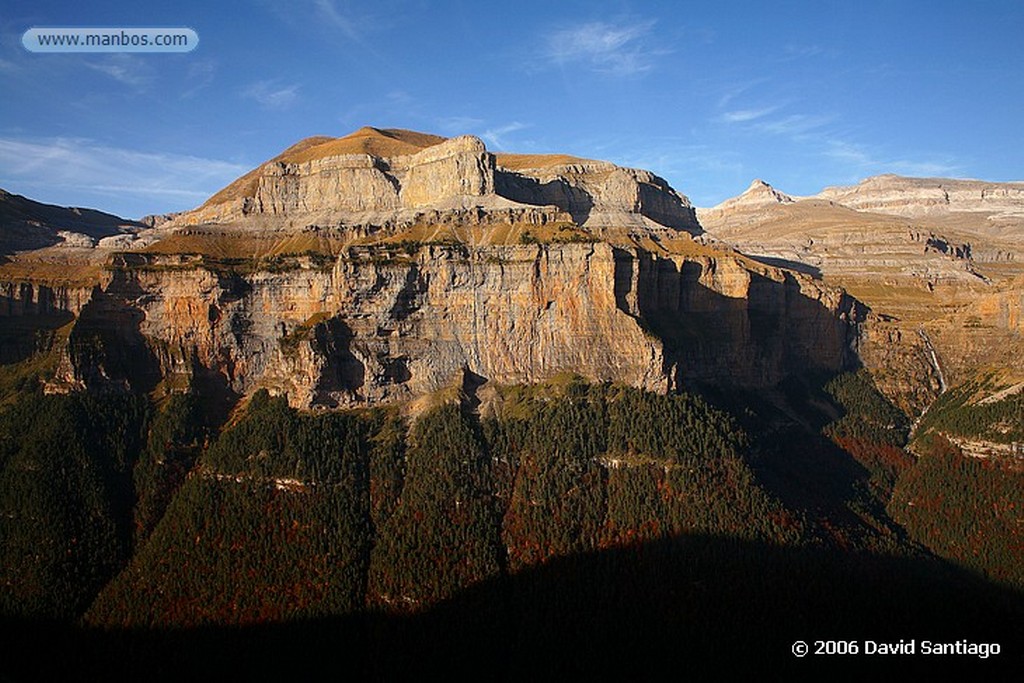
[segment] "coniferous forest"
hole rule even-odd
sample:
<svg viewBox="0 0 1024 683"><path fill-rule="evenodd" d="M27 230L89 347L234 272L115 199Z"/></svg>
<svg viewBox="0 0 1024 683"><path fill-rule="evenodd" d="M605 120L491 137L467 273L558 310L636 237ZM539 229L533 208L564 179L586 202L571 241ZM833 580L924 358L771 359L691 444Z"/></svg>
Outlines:
<svg viewBox="0 0 1024 683"><path fill-rule="evenodd" d="M436 671L515 678L581 673L651 675L667 668L714 674L746 666L750 658L796 668L789 646L796 639L970 638L1004 643L1002 663L1021 662L1024 575L1021 571L1021 471L970 461L938 436L918 459L905 450L910 421L875 389L868 374L858 371L788 390L822 408L802 422L785 421L754 398L656 394L564 376L543 385L497 387L484 405L461 393L414 414L396 407L313 413L292 410L285 399L258 392L224 424L215 423L198 393L174 394L159 402L123 394L50 396L28 391L0 410L0 607L10 653L2 673L16 681L60 677L176 680L184 676L313 674L325 665L360 676L390 678ZM42 660L31 654L42 641L60 655Z"/></svg>

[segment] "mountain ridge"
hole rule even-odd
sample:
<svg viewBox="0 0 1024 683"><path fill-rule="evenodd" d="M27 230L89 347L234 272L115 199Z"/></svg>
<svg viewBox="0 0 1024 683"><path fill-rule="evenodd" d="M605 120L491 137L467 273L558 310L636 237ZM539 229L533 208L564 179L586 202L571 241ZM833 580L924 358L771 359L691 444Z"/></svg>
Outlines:
<svg viewBox="0 0 1024 683"><path fill-rule="evenodd" d="M561 278L612 277L615 306L604 306L608 295L590 289L591 304L640 321L670 346L706 345L701 333L682 331L671 317L681 311L725 311L729 297L750 298L750 311L785 311L789 305L759 301L775 288L817 301L838 316L844 287L879 315L869 326L854 314L861 355L880 367L892 361L891 352L866 340L898 334L904 341L900 357L928 359L911 326L936 323L930 302L942 300L941 315L992 322L995 329L1017 329L1015 293L1011 276L1020 261L1013 244L950 228L944 223L850 208L833 199L793 197L758 179L739 197L697 214L685 197L652 173L566 155L492 154L473 136L449 138L406 130L365 127L339 138L320 136L303 139L225 187L200 206L113 241L18 254L0 267L6 293L2 309L13 313L61 309L76 315L95 305L85 278L144 317L134 345L154 334L163 341L155 355L162 374L189 357L245 394L267 380L303 405L406 395L401 385L428 392L458 372L461 363L484 376L537 379L556 369L572 369L568 357L541 373L515 362L495 359L475 369L483 355L463 347L425 374L402 380L414 359L383 334L410 334L410 318L426 321L434 295L424 281L441 274L436 259L477 259L514 270L520 262L556 275L549 283L533 278L535 289L561 291ZM610 340L601 344L623 356L589 376L644 377L641 386L681 386L671 370L646 371L634 351ZM488 283L536 325L546 317L534 307L518 283L499 272L471 276ZM728 363L705 355L685 363L688 382L726 376ZM782 364L747 358L736 366L739 374L777 382ZM262 321L236 307L234 287L250 288L275 321ZM295 284L253 278L269 267L281 277L306 278L302 289L321 292L312 302L284 292ZM919 394L932 383L932 371L921 365L912 376L886 390ZM81 386L94 372L70 359L63 364L63 387ZM885 177L860 183L866 187L933 186L935 181ZM731 332L736 354L746 345L763 343L736 322ZM196 287L174 272L216 273L216 287ZM378 334L362 323L329 323L341 313L377 319ZM579 317L561 317L558 334L582 331ZM153 294L141 309L125 297L133 287ZM474 269L464 272L453 260L443 277L470 277ZM515 348L556 349L523 337ZM249 341L222 326L260 331ZM364 374L328 380L326 376L354 368ZM453 331L478 314L464 308ZM1004 204L1016 197L1014 189L994 196ZM377 289L365 289L357 280L371 275ZM907 405L925 405L930 388ZM209 323L196 321L196 310L208 310ZM346 353L345 370L329 358ZM952 348L940 354L961 358ZM230 285L224 275L242 278Z"/></svg>

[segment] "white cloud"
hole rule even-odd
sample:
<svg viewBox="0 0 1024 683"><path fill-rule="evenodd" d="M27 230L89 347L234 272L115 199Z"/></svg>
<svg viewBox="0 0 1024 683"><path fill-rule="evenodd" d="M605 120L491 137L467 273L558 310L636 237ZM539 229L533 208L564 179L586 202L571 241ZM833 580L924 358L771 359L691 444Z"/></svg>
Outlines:
<svg viewBox="0 0 1024 683"><path fill-rule="evenodd" d="M483 119L467 116L450 116L439 119L437 123L438 127L445 133L451 135L460 135L477 129L486 123Z"/></svg>
<svg viewBox="0 0 1024 683"><path fill-rule="evenodd" d="M757 129L767 133L798 138L819 131L831 121L832 117L801 114L792 114L782 118L768 121L758 121L756 125Z"/></svg>
<svg viewBox="0 0 1024 683"><path fill-rule="evenodd" d="M962 172L962 168L951 161L918 161L903 159L886 159L884 155L869 150L862 146L842 140L833 139L828 141L825 153L829 157L853 166L861 175L866 174L892 173L911 176L938 176L945 177L956 176Z"/></svg>
<svg viewBox="0 0 1024 683"><path fill-rule="evenodd" d="M360 37L356 22L348 15L340 11L333 0L314 0L314 5L318 18L339 29L351 40L358 41Z"/></svg>
<svg viewBox="0 0 1024 683"><path fill-rule="evenodd" d="M506 135L529 127L525 124L515 121L504 125L490 128L482 132L481 136L490 147L495 150L506 150Z"/></svg>
<svg viewBox="0 0 1024 683"><path fill-rule="evenodd" d="M73 202L129 215L189 208L200 203L218 189L249 169L244 166L219 160L177 154L146 152L102 145L88 139L74 138L21 139L0 137L0 185L8 189L14 187L35 199L65 204ZM118 207L141 207L129 211Z"/></svg>
<svg viewBox="0 0 1024 683"><path fill-rule="evenodd" d="M190 63L187 73L187 81L191 86L182 93L182 98L188 99L193 97L213 82L216 73L217 67L215 62L208 60L198 60Z"/></svg>
<svg viewBox="0 0 1024 683"><path fill-rule="evenodd" d="M648 45L648 38L655 21L638 21L615 24L596 20L579 26L554 31L547 36L544 56L550 61L558 65L576 64L586 66L596 71L618 76L629 76L643 73L652 69L656 57L665 53Z"/></svg>
<svg viewBox="0 0 1024 683"><path fill-rule="evenodd" d="M282 110L290 107L298 100L299 84L282 85L272 80L264 80L252 84L242 90L242 96L255 101L265 108Z"/></svg>
<svg viewBox="0 0 1024 683"><path fill-rule="evenodd" d="M773 113L779 109L779 105L757 109L746 109L727 112L722 115L722 119L729 123L742 123L756 120Z"/></svg>
<svg viewBox="0 0 1024 683"><path fill-rule="evenodd" d="M86 66L109 77L122 84L138 89L145 89L155 79L153 67L142 58L132 54L118 53L109 56L99 61L85 61Z"/></svg>

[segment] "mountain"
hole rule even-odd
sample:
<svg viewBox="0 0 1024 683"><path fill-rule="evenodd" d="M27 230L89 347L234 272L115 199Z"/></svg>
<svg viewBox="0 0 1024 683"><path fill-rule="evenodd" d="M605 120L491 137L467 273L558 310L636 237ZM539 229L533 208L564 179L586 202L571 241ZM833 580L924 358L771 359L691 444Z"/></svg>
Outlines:
<svg viewBox="0 0 1024 683"><path fill-rule="evenodd" d="M1020 183L986 183L978 181L903 178L889 175L866 179L854 187L830 187L817 195L789 203L744 201L745 194L711 209L698 211L703 228L752 258L822 274L823 280L840 286L871 308L877 322L872 333L890 340L878 349L888 358L875 360L871 345L862 347L862 358L871 368L893 368L899 361L890 357L893 347L917 347L917 354L927 356L924 332L948 375L955 380L968 380L979 367L1000 367L1010 384L1019 374L1015 360L1021 351L1019 314L1024 286L1024 252L1020 238L1024 225L1024 200ZM903 387L908 394L922 384L918 375Z"/></svg>
<svg viewBox="0 0 1024 683"><path fill-rule="evenodd" d="M624 226L650 227L645 218L675 229L698 229L689 202L652 173L561 155L494 155L486 151L482 141L469 135L450 139L409 131L366 127L342 138L315 137L303 140L215 194L202 206L175 219L180 226L257 219L278 227L304 224L362 226L367 230L413 225L431 211L460 216L460 222L548 222L568 218L583 227Z"/></svg>
<svg viewBox="0 0 1024 683"><path fill-rule="evenodd" d="M238 396L262 387L287 395L292 405L335 407L415 398L472 375L503 383L534 382L567 371L662 392L693 384L758 388L775 385L795 370L839 371L852 362L851 347L861 315L855 300L806 276L748 260L730 250L693 239L701 231L688 200L650 172L556 155L491 155L480 140L365 128L340 139L306 139L227 187L201 206L150 229L138 247L117 250L98 245L90 259L94 280L85 285L65 281L26 254L8 266L2 307L14 314L61 310L79 319L49 389L157 386L163 391L201 381L216 382ZM87 349L77 346L82 327L89 328Z"/></svg>
<svg viewBox="0 0 1024 683"><path fill-rule="evenodd" d="M794 198L780 191L761 179L755 179L747 189L741 195L727 200L715 207L712 211L722 214L734 212L750 212L761 208L773 206L779 204L789 204L795 202Z"/></svg>
<svg viewBox="0 0 1024 683"><path fill-rule="evenodd" d="M3 227L0 237L0 254L9 254L16 251L34 250L56 245L71 247L91 247L99 241L108 240L108 244L118 243L117 236L133 234L143 227L141 224L95 210L57 206L40 203L0 189L0 223Z"/></svg>
<svg viewBox="0 0 1024 683"><path fill-rule="evenodd" d="M959 221L971 226L974 231L995 236L1020 237L1024 232L1024 182L997 183L972 180L933 178L909 178L892 175L882 175L865 179L855 186L825 188L817 197L842 204L851 208L912 217L928 217L952 223Z"/></svg>
<svg viewBox="0 0 1024 683"><path fill-rule="evenodd" d="M556 662L568 673L741 672L744 649L779 671L805 663L791 655L793 642L831 635L896 642L909 637L1007 644L1001 663L1019 667L1022 599L1021 337L1022 285L1014 187L969 188L984 195L918 210L937 182L891 178L799 199L757 180L740 197L704 211L651 172L565 155L493 154L474 136L449 138L397 129L363 128L345 137L309 137L241 177L193 210L125 226L88 213L79 238L12 249L0 267L0 630L13 653L0 667L2 678L169 678L338 672L389 679L432 668L442 674L531 677L533 662ZM0 229L13 235L36 219L20 208ZM56 230L62 210L49 207L44 230Z"/></svg>

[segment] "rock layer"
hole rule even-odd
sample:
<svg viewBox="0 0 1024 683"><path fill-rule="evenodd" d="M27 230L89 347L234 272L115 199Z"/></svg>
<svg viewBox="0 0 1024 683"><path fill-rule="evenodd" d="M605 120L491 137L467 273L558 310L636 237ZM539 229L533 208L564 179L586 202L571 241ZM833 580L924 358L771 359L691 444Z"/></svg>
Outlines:
<svg viewBox="0 0 1024 683"><path fill-rule="evenodd" d="M881 175L867 178L857 185L829 187L818 194L818 198L836 202L855 209L914 217L959 212L979 212L991 214L1005 214L1024 219L1024 182L1003 183L941 178L910 178L893 175Z"/></svg>

